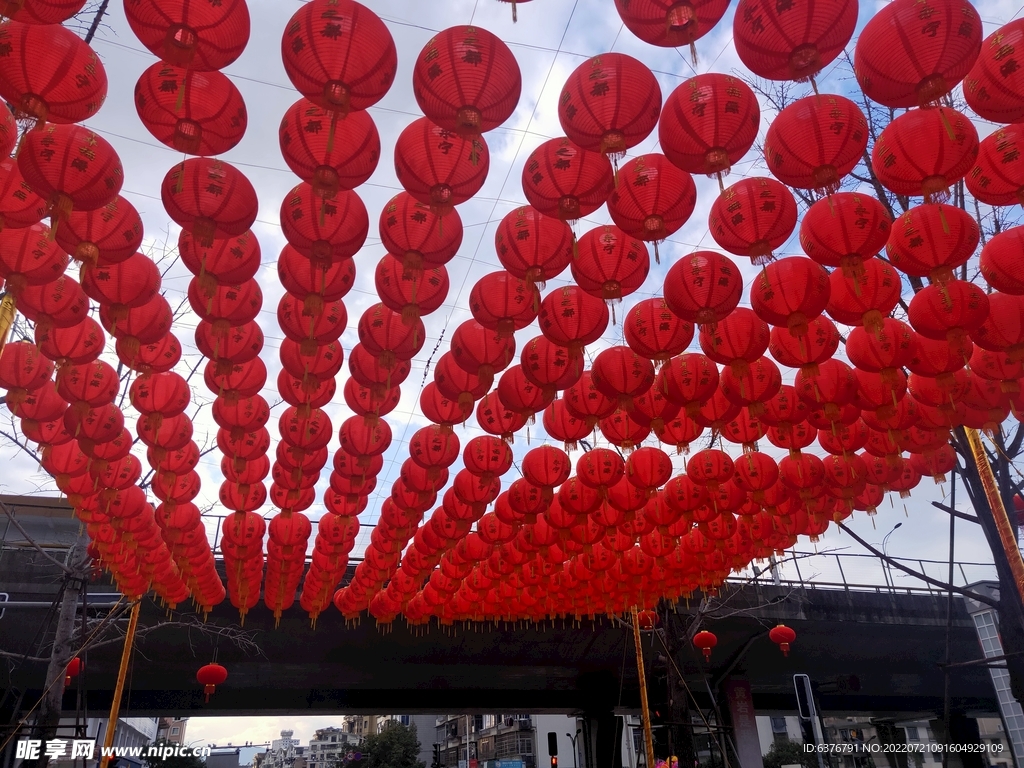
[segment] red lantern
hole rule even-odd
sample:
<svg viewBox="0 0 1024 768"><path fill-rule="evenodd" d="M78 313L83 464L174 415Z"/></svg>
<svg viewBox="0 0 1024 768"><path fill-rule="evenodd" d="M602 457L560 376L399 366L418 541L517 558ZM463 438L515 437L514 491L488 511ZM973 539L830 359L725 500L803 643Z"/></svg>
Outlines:
<svg viewBox="0 0 1024 768"><path fill-rule="evenodd" d="M619 169L619 183L608 199L608 209L614 223L627 234L641 240L655 243L655 260L660 263L658 244L681 228L693 212L696 201L696 188L690 175L672 165L663 154L646 154L631 160Z"/></svg>
<svg viewBox="0 0 1024 768"><path fill-rule="evenodd" d="M695 174L717 175L720 180L746 153L756 140L760 119L760 112L756 96L745 83L735 77L714 73L706 73L684 81L666 100L659 126L659 137L663 152L670 161L684 171Z"/></svg>
<svg viewBox="0 0 1024 768"><path fill-rule="evenodd" d="M677 2L673 0L616 0L615 5L623 24L637 37L648 44L661 47L674 48L689 45L693 54L693 61L696 65L694 43L712 30L724 15L729 5L723 0L697 0L693 2Z"/></svg>
<svg viewBox="0 0 1024 768"><path fill-rule="evenodd" d="M968 0L928 0L924 4L911 0L896 0L874 14L862 31L855 48L854 69L858 83L867 97L889 108L923 107L936 104L966 76L977 59L982 45L982 23L977 11Z"/></svg>
<svg viewBox="0 0 1024 768"><path fill-rule="evenodd" d="M579 418L572 414L567 407L563 398L551 403L544 411L543 422L544 429L552 439L563 441L566 451L575 450L579 441L588 437L592 431L592 427L588 425L586 419Z"/></svg>
<svg viewBox="0 0 1024 768"><path fill-rule="evenodd" d="M949 188L965 176L977 159L979 141L976 129L966 116L950 108L938 107L931 109L913 109L893 119L882 131L874 145L871 159L872 167L881 184L897 195L923 196L926 202L942 202L949 198Z"/></svg>
<svg viewBox="0 0 1024 768"><path fill-rule="evenodd" d="M282 250L277 262L278 275L285 290L294 296L303 300L304 308L311 312L316 311L326 303L336 301L346 296L351 289L355 279L356 268L353 259L344 259L338 262L325 264L306 258L290 245L286 245Z"/></svg>
<svg viewBox="0 0 1024 768"><path fill-rule="evenodd" d="M981 252L979 266L982 275L991 287L999 291L1014 295L1024 295L1024 264L1018 257L1024 247L1024 227L1013 227L990 238Z"/></svg>
<svg viewBox="0 0 1024 768"><path fill-rule="evenodd" d="M614 186L614 176L611 163L599 153L583 149L566 138L544 141L526 160L522 178L523 191L529 203L542 214L570 222L589 216L605 203Z"/></svg>
<svg viewBox="0 0 1024 768"><path fill-rule="evenodd" d="M766 266L751 286L751 305L757 316L770 325L787 327L793 336L803 336L807 334L809 321L820 315L827 305L831 288L827 271L809 259L798 257L792 257L779 260Z"/></svg>
<svg viewBox="0 0 1024 768"><path fill-rule="evenodd" d="M611 415L617 407L617 402L596 388L590 371L586 371L578 382L566 391L564 400L568 411L573 416L586 422L591 429L596 425L599 420Z"/></svg>
<svg viewBox="0 0 1024 768"><path fill-rule="evenodd" d="M155 263L148 257L141 253L136 253L133 257L113 265L96 266L89 263L84 264L81 271L82 287L86 294L106 309L111 315L124 314L128 309L144 305L155 297L161 286L161 274ZM204 303L213 300L213 295L205 295L199 300ZM257 294L261 298L258 287L254 284ZM247 316L246 321L253 318ZM258 303L255 312L259 309Z"/></svg>
<svg viewBox="0 0 1024 768"><path fill-rule="evenodd" d="M261 251L258 240L250 231L237 237L221 240L215 240L211 246L204 246L197 242L187 230L182 230L178 239L178 251L184 265L204 283L238 284L253 278L259 270L261 258Z"/></svg>
<svg viewBox="0 0 1024 768"><path fill-rule="evenodd" d="M197 673L197 681L204 686L205 699L208 703L210 697L215 691L217 685L221 685L227 680L228 674L227 669L216 663L211 663L200 668Z"/></svg>
<svg viewBox="0 0 1024 768"><path fill-rule="evenodd" d="M484 327L497 332L500 338L510 337L514 331L527 327L536 317L540 302L536 287L505 272L493 272L479 279L471 292L469 302L474 318Z"/></svg>
<svg viewBox="0 0 1024 768"><path fill-rule="evenodd" d="M681 318L690 322L708 325L718 323L737 307L742 296L743 283L739 267L726 257L713 251L697 251L673 264L665 277L664 288L665 301L671 311Z"/></svg>
<svg viewBox="0 0 1024 768"><path fill-rule="evenodd" d="M345 114L324 108L306 99L300 99L287 110L279 129L279 140L283 157L289 168L304 181L311 183L317 196L332 199L338 191L354 189L368 180L376 168L380 157L381 148L379 134L371 116L365 110Z"/></svg>
<svg viewBox="0 0 1024 768"><path fill-rule="evenodd" d="M1020 324L1024 318L1024 297L1015 296L999 293L992 293L987 295L989 306L988 317L983 324L970 333L978 349L1003 352L1013 361L1021 360L1024 355L1024 327Z"/></svg>
<svg viewBox="0 0 1024 768"><path fill-rule="evenodd" d="M856 104L846 98L836 95L815 95L796 100L780 111L769 127L764 144L764 154L770 172L786 185L830 195L838 191L842 179L853 170L861 160L867 147L869 136L866 119Z"/></svg>
<svg viewBox="0 0 1024 768"><path fill-rule="evenodd" d="M386 250L402 260L408 269L422 269L427 267L444 265L455 256L463 240L463 226L457 211L451 211L444 217L444 221L425 204L418 201L405 191L395 196L382 211L379 223L379 230L382 243Z"/></svg>
<svg viewBox="0 0 1024 768"><path fill-rule="evenodd" d="M627 344L634 352L653 361L658 365L684 352L693 339L694 331L692 323L682 319L672 313L664 299L659 298L641 300L629 310L623 322L624 337Z"/></svg>
<svg viewBox="0 0 1024 768"><path fill-rule="evenodd" d="M542 332L549 340L566 347L574 354L581 352L586 346L600 339L608 325L609 317L609 309L602 300L589 294L577 286L571 285L553 290L543 299L538 317L538 321Z"/></svg>
<svg viewBox="0 0 1024 768"><path fill-rule="evenodd" d="M633 407L633 399L647 392L654 383L655 373L653 364L627 347L615 346L601 351L594 360L591 374L594 386L607 397L618 400L620 407L631 411Z"/></svg>
<svg viewBox="0 0 1024 768"><path fill-rule="evenodd" d="M1024 177L1021 172L1024 168L1020 161L1020 150L1023 138L1020 126L1010 125L999 129L980 142L977 163L967 175L965 180L968 191L986 205L1000 206L1024 204Z"/></svg>
<svg viewBox="0 0 1024 768"><path fill-rule="evenodd" d="M449 289L449 279L447 271L444 266L434 267L420 273L405 269L400 260L387 253L378 264L374 277L377 292L385 306L401 314L404 321L410 323L437 310L447 297Z"/></svg>
<svg viewBox="0 0 1024 768"><path fill-rule="evenodd" d="M1016 19L997 29L983 42L979 56L963 82L964 97L971 109L982 118L997 123L1013 123L1024 119L1024 105L1021 98L1024 93L1024 75L1014 54L1016 47L1024 43L1024 20Z"/></svg>
<svg viewBox="0 0 1024 768"><path fill-rule="evenodd" d="M567 348L556 344L543 336L538 336L528 342L524 346L521 356L521 367L527 379L544 390L554 392L565 390L577 383L583 374L585 363L581 353L571 354Z"/></svg>
<svg viewBox="0 0 1024 768"><path fill-rule="evenodd" d="M245 104L240 93L227 77L219 72L196 72L159 62L146 69L135 86L135 105L140 118L147 130L161 143L185 154L210 156L224 153L238 144L248 127Z"/></svg>
<svg viewBox="0 0 1024 768"><path fill-rule="evenodd" d="M513 411L500 400L496 391L483 396L477 407L477 420L480 427L489 434L498 436L507 443L513 443L515 433L525 426L530 415L527 409ZM539 388L533 388L538 392Z"/></svg>
<svg viewBox="0 0 1024 768"><path fill-rule="evenodd" d="M703 653L706 662L710 662L711 652L713 648L717 645L718 639L712 632L704 630L693 636L693 643L695 647L701 649Z"/></svg>
<svg viewBox="0 0 1024 768"><path fill-rule="evenodd" d="M934 282L945 282L952 278L952 270L964 264L973 254L980 240L980 229L974 217L957 207L938 204L911 207L893 225L886 249L887 258L896 268L911 276L928 277Z"/></svg>
<svg viewBox="0 0 1024 768"><path fill-rule="evenodd" d="M405 128L400 135L395 146L395 169L399 181L409 194L417 200L430 206L431 211L442 217L477 193L486 179L489 168L489 151L482 137L464 138L431 122L426 118L420 118Z"/></svg>
<svg viewBox="0 0 1024 768"><path fill-rule="evenodd" d="M301 8L293 15L282 38L282 56L286 73L297 90L306 98L326 109L346 114L354 110L364 110L380 101L390 88L397 68L397 53L393 39L386 26L374 12L353 0L315 0Z"/></svg>
<svg viewBox="0 0 1024 768"><path fill-rule="evenodd" d="M25 180L36 193L48 201L54 226L66 219L73 209L83 211L94 210L103 206L115 199L123 182L123 169L119 158L111 145L95 133L76 125L56 125L52 123L25 135L18 156L18 166Z"/></svg>
<svg viewBox="0 0 1024 768"><path fill-rule="evenodd" d="M90 317L86 317L81 323L69 328L37 326L35 330L35 341L43 355L57 363L83 364L97 359L104 347L104 334L100 324Z"/></svg>
<svg viewBox="0 0 1024 768"><path fill-rule="evenodd" d="M773 179L761 178L747 178L726 189L716 200L711 209L709 220L710 233L718 245L730 253L749 257L754 264L764 264L769 261L773 250L781 246L791 235L796 225L797 211L795 199L786 187Z"/></svg>
<svg viewBox="0 0 1024 768"><path fill-rule="evenodd" d="M240 236L250 229L257 216L258 202L255 190L245 175L232 166L222 161L208 158L192 158L174 166L164 178L161 188L161 197L166 211L173 220L191 233L200 244L207 247L212 246L213 240Z"/></svg>
<svg viewBox="0 0 1024 768"><path fill-rule="evenodd" d="M901 321L890 318L885 318L881 327L873 333L862 327L856 327L849 333L846 344L847 356L856 367L864 371L883 374L883 379L893 380L909 358L913 341L913 331Z"/></svg>
<svg viewBox="0 0 1024 768"><path fill-rule="evenodd" d="M967 334L981 327L989 316L989 299L982 288L970 282L959 280L951 280L942 285L931 285L918 292L911 301L908 310L908 321L915 331L927 338L938 340L945 339L955 344Z"/></svg>
<svg viewBox="0 0 1024 768"><path fill-rule="evenodd" d="M575 281L584 291L609 303L614 303L639 289L649 273L649 258L646 246L614 226L604 226L590 230L579 239L578 253L571 266L572 274Z"/></svg>
<svg viewBox="0 0 1024 768"><path fill-rule="evenodd" d="M790 645L796 639L796 634L794 630L781 623L769 631L769 639L778 645L784 656L788 656Z"/></svg>
<svg viewBox="0 0 1024 768"><path fill-rule="evenodd" d="M61 224L54 233L57 243L77 260L86 263L114 264L131 258L141 246L143 237L143 225L140 217L133 205L121 196L117 196L114 200L97 209L86 211L74 211Z"/></svg>
<svg viewBox="0 0 1024 768"><path fill-rule="evenodd" d="M734 17L733 34L736 51L744 65L757 76L770 80L782 81L786 80L809 81L840 54L852 37L857 23L858 4L849 0L815 0L797 5L778 5L768 0L741 0Z"/></svg>
<svg viewBox="0 0 1024 768"><path fill-rule="evenodd" d="M896 270L876 259L863 263L864 273L851 279L844 277L840 270L830 274L831 292L826 311L832 319L839 323L855 326L862 325L870 331L875 331L881 327L883 319L890 314L898 302L901 294L902 282Z"/></svg>
<svg viewBox="0 0 1024 768"><path fill-rule="evenodd" d="M418 104L428 119L444 129L468 136L474 136L497 128L511 116L518 103L521 91L521 73L512 52L498 37L483 29L472 26L455 26L437 33L420 52L413 69L413 91Z"/></svg>
<svg viewBox="0 0 1024 768"><path fill-rule="evenodd" d="M3 229L28 227L41 221L47 211L47 202L34 192L22 175L15 158L7 157L0 161L0 225Z"/></svg>
<svg viewBox="0 0 1024 768"><path fill-rule="evenodd" d="M840 267L848 278L860 273L860 263L873 257L885 246L891 227L888 212L877 199L861 193L838 192L831 195L828 200L820 200L812 205L803 217L799 233L801 247L810 258L825 267Z"/></svg>
<svg viewBox="0 0 1024 768"><path fill-rule="evenodd" d="M698 338L704 353L714 361L724 365L732 365L737 375L743 375L746 371L749 363L762 356L767 349L770 336L768 327L752 310L745 308L737 308L713 328L705 326L701 330Z"/></svg>
<svg viewBox="0 0 1024 768"><path fill-rule="evenodd" d="M655 129L661 109L661 91L656 79L649 69L639 61L622 53L605 53L590 59L577 67L569 76L560 96L558 108L560 123L569 140L585 150L595 151L612 158L622 158L627 150L643 141Z"/></svg>
<svg viewBox="0 0 1024 768"><path fill-rule="evenodd" d="M198 71L221 70L237 59L248 42L250 30L250 18L245 0L231 0L214 5L196 0L187 0L169 5L158 0L130 0L125 9L129 25L142 44L157 57L174 65Z"/></svg>
<svg viewBox="0 0 1024 768"><path fill-rule="evenodd" d="M13 107L16 114L34 118L38 125L49 123L71 124L87 120L98 112L107 94L107 78L103 65L90 47L75 33L57 23L43 24L27 24L20 21L8 21L0 26L0 96Z"/></svg>
<svg viewBox="0 0 1024 768"><path fill-rule="evenodd" d="M502 220L495 234L495 248L501 265L513 275L530 283L539 283L542 288L545 281L558 276L573 259L573 235L571 229L562 221L543 215L530 206L523 206L507 214Z"/></svg>
<svg viewBox="0 0 1024 768"><path fill-rule="evenodd" d="M291 190L282 202L281 213L281 222L283 233L289 244L305 257L323 265L334 263L351 258L360 250L365 242L369 227L369 220L365 206L359 196L353 191L338 191L332 199L321 198L311 184L303 182Z"/></svg>
<svg viewBox="0 0 1024 768"><path fill-rule="evenodd" d="M51 238L49 228L41 224L36 224L29 227L16 229L5 229L0 232L0 275L6 282L7 290L16 296L28 286L44 286L62 276L68 264L68 257Z"/></svg>

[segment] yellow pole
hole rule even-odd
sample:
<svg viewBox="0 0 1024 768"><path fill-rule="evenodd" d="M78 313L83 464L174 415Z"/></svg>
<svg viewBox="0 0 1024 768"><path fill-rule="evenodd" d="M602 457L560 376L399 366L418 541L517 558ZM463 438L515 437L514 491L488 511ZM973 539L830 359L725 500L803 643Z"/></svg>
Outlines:
<svg viewBox="0 0 1024 768"><path fill-rule="evenodd" d="M0 354L3 351L15 318L15 299L12 293L6 293L0 301Z"/></svg>
<svg viewBox="0 0 1024 768"><path fill-rule="evenodd" d="M104 753L109 753L113 743L120 706L127 670L135 635L141 603L141 601L136 601L133 605L126 635L109 717L108 724L104 737ZM110 760L109 754L103 754L99 768L107 768Z"/></svg>
<svg viewBox="0 0 1024 768"><path fill-rule="evenodd" d="M645 740L645 751L647 768L654 768L654 750L646 686L646 681L637 608L634 604L631 609L631 614L638 671L640 696Z"/></svg>
<svg viewBox="0 0 1024 768"><path fill-rule="evenodd" d="M966 436L977 466L980 479L994 519L1013 577L1022 600L1024 600L1024 562L1000 494L989 462L977 430L965 427Z"/></svg>

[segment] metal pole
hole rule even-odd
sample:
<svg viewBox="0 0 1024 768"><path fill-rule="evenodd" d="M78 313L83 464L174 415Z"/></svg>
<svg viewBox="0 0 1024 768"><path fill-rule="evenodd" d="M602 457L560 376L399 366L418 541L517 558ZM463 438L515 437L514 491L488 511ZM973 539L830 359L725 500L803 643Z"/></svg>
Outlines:
<svg viewBox="0 0 1024 768"><path fill-rule="evenodd" d="M645 742L645 754L647 768L655 768L654 752L646 685L646 679L644 666L640 631L639 626L637 605L631 607L631 614L638 671L639 685Z"/></svg>
<svg viewBox="0 0 1024 768"><path fill-rule="evenodd" d="M964 431L973 456L984 491L991 510L1008 563L1020 597L1024 601L1024 560L1017 545L1014 531L1011 525L996 483L994 475L977 430L965 427Z"/></svg>
<svg viewBox="0 0 1024 768"><path fill-rule="evenodd" d="M117 679L107 727L104 737L104 752L108 753L113 745L114 737L127 670L136 631L141 601L136 601L133 605L127 630ZM101 759L99 768L107 768L110 760L109 754L104 754Z"/></svg>
<svg viewBox="0 0 1024 768"><path fill-rule="evenodd" d="M15 299L12 293L6 293L0 303L0 353L5 346L15 318Z"/></svg>
<svg viewBox="0 0 1024 768"><path fill-rule="evenodd" d="M944 706L943 719L946 738L948 744L950 721L950 673L951 651L951 639L953 604L953 593L952 589L954 574L955 514L950 514L949 536L948 589L945 645L944 686ZM951 508L955 509L956 489L956 468L954 467L952 474L952 485L950 503ZM948 750L942 750L942 768L948 768Z"/></svg>

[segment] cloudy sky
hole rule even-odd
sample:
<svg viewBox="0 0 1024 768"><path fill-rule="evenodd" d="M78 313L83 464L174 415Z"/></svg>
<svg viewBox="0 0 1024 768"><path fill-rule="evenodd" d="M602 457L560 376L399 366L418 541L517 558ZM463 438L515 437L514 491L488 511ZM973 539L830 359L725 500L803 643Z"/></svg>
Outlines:
<svg viewBox="0 0 1024 768"><path fill-rule="evenodd" d="M475 198L458 209L467 232L460 254L448 265L452 290L442 308L426 319L427 339L402 390L402 404L388 417L395 439L363 521L373 523L407 453L407 442L416 429L426 424L416 405L422 384L431 380L428 362L447 350L453 330L468 318L468 295L478 277L500 269L493 247L495 226L505 214L526 202L519 183L525 158L541 142L560 135L556 99L567 76L590 56L614 50L639 58L655 72L664 98L692 74L704 72L745 73L732 46L732 10L712 33L698 42L699 64L692 66L688 50L656 49L641 42L622 26L611 0L536 0L518 3L518 23L513 24L510 5L494 0L368 0L367 4L385 20L399 50L399 67L394 87L380 103L369 110L379 130L384 148L381 161L371 180L357 190L370 213L371 237L356 258L358 281L345 299L351 323L342 340L346 352L356 343L355 325L362 311L378 301L373 285L373 268L384 253L376 233L376 219L385 203L400 190L391 158L399 131L420 115L411 90L412 61L436 30L470 22L492 31L508 43L522 68L523 89L518 108L506 125L486 135L491 162L487 183ZM298 181L281 159L277 134L281 115L299 98L281 66L281 33L299 3L276 0L250 0L252 35L245 53L225 71L244 96L249 115L248 131L241 143L223 157L247 174L258 192L261 207L254 230L263 249L263 268L258 276L265 298L260 321L267 337L262 356L270 371L265 397L276 408L269 429L276 438L276 417L284 408L274 388L281 335L274 312L282 292L274 261L285 242L279 224L280 202ZM163 176L182 156L153 140L139 120L132 101L136 80L156 60L136 39L125 22L122 3L115 2L92 44L106 67L110 91L106 104L87 125L107 138L120 154L126 173L123 193L143 214L149 251L157 258L176 242L178 229L163 211L158 194ZM898 522L903 524L890 539L889 552L906 557L941 560L947 555L948 518L929 504L949 491L926 478L911 500L886 500L874 522L858 512L850 526L875 544ZM660 295L665 270L673 261L697 248L715 247L707 228L708 211L718 192L716 181L699 178L697 207L689 222L660 249L661 259L639 291L625 300L623 310L639 299ZM9 446L1 448L13 471L4 473L0 487L5 493L52 494L55 487L30 459ZM282 718L267 718L251 734L236 721L229 727L192 720L189 740L263 740L284 727ZM199 376L193 378L197 442L212 441L217 429L208 415L211 399ZM957 558L982 563L990 559L982 536L967 523L958 526ZM184 267L167 259L163 286L173 307L182 299L192 276ZM1010 0L988 0L979 6L987 34L1020 12ZM217 452L203 460L201 506L215 503L221 479ZM189 315L174 329L187 351L178 371L186 375L200 360L191 336L198 318ZM853 75L833 65L817 80L822 93L850 90ZM767 175L762 159L753 151L734 168L727 184L745 176ZM848 579L882 582L878 562L866 560L845 570ZM816 546L821 550L861 551L856 543L832 530ZM802 563L802 575L839 576L825 559ZM621 326L611 326L595 350L622 342ZM578 234L609 220L603 210L576 225ZM335 428L350 414L341 401L327 408ZM865 2L861 5L859 29L880 4ZM801 254L795 234L776 255ZM657 150L657 132L629 155ZM517 334L519 349L539 331L535 325ZM457 431L463 444L480 431L469 425ZM547 439L539 425L531 430L531 447ZM569 271L547 284L549 290L570 281ZM514 446L519 459L528 446L518 437ZM763 110L762 137L772 115ZM354 556L369 541L366 528ZM811 92L808 85L796 87L795 96ZM748 282L758 268L744 266ZM983 137L994 127L977 123ZM318 491L326 487L327 472L323 473ZM789 565L783 574L796 577Z"/></svg>

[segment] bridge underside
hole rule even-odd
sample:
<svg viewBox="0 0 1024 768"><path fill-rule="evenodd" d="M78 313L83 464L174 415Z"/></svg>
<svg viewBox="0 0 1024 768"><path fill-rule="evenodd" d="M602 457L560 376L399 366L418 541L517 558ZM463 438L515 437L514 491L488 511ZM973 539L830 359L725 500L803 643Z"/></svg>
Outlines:
<svg viewBox="0 0 1024 768"><path fill-rule="evenodd" d="M603 619L578 626L442 628L436 626L412 632L399 620L390 630L377 629L371 619L349 629L333 608L320 617L315 630L297 607L286 613L276 629L272 616L261 604L246 617L244 627L260 650L248 655L224 636L217 641L196 627L173 623L150 630L168 617L158 606L146 603L141 614L139 640L121 713L128 715L269 715L468 712L595 713L638 710L639 699L632 633L620 623ZM762 713L795 711L792 674L805 672L815 682L823 710L889 717L927 716L942 712L946 611L945 596L731 587L718 598L723 602L705 621L720 639L706 666L684 636L697 606L681 606L664 630L681 638L675 659L698 703L709 706L709 693L728 674L751 682L755 708ZM951 674L952 711L970 715L998 712L989 670L979 666L956 667ZM109 709L121 648L118 642L89 651L84 682L89 710L94 713ZM0 648L21 650L30 646L42 611L10 610L0 622ZM972 621L958 598L952 632L952 662L965 662L982 656ZM212 659L214 647L230 676L206 704L195 670ZM652 698L662 685L665 649L654 632L644 636ZM26 706L36 698L44 667L40 664L17 672L13 684L26 692ZM781 620L796 630L798 636L787 659L767 637L767 631ZM238 627L238 614L225 603L209 616L208 627ZM74 685L65 702L73 708Z"/></svg>

